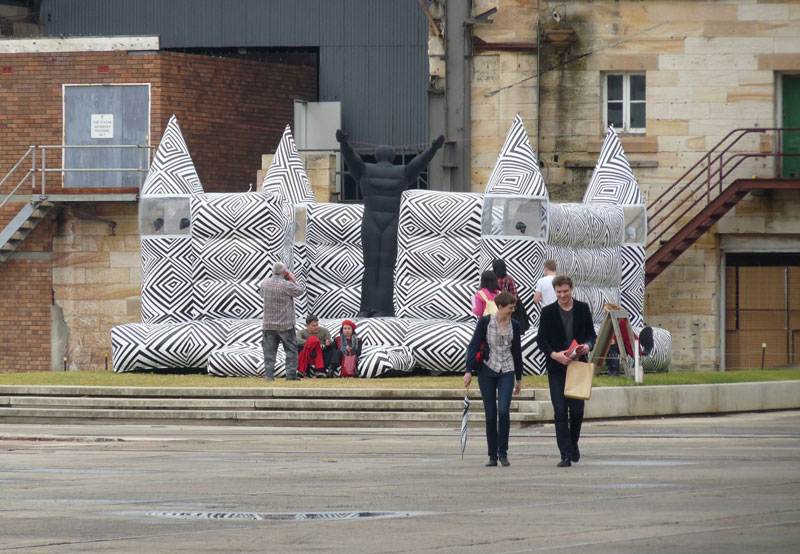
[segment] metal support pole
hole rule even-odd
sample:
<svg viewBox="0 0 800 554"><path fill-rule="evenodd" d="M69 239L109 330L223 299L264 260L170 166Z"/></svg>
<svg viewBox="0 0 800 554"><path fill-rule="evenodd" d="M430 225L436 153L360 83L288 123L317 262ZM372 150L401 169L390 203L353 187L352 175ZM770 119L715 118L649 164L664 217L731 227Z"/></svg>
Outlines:
<svg viewBox="0 0 800 554"><path fill-rule="evenodd" d="M36 166L36 146L31 146L32 161L31 172L31 191L35 190L36 182L35 176Z"/></svg>
<svg viewBox="0 0 800 554"><path fill-rule="evenodd" d="M45 195L45 180L46 170L45 172L46 166L46 149L43 148L41 154L42 165L41 186L41 195L43 199Z"/></svg>

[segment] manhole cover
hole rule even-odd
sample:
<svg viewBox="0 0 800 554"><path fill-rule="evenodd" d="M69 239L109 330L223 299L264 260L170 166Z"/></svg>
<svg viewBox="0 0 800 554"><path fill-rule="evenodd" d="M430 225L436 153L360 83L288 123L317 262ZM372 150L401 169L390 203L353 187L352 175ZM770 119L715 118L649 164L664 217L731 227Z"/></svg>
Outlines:
<svg viewBox="0 0 800 554"><path fill-rule="evenodd" d="M394 511L357 511L335 512L222 512L197 511L147 511L145 516L187 519L216 519L249 520L289 521L306 520L343 520L385 518L412 517L427 514L428 512Z"/></svg>

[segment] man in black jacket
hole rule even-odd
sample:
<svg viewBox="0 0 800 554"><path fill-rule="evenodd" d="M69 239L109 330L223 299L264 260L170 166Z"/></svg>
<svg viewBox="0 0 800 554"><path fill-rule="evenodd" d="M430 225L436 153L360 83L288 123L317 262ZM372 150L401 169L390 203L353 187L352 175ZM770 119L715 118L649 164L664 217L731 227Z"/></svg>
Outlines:
<svg viewBox="0 0 800 554"><path fill-rule="evenodd" d="M542 308L537 342L539 349L546 357L546 365L552 405L554 409L554 415L557 443L562 457L557 467L570 467L572 462L578 462L580 458L578 444L584 412L584 400L565 398L564 394L567 366L571 361L568 350L574 339L579 345L575 351L575 356L586 362L586 356L594 346L596 338L592 317L588 304L572 298L573 284L570 277L563 275L556 276L552 282L558 301Z"/></svg>

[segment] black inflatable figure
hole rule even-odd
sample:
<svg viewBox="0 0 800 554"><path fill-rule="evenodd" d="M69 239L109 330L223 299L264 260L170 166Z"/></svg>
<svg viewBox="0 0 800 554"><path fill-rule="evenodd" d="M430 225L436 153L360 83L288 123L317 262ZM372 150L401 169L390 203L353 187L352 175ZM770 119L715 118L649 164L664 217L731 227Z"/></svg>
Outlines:
<svg viewBox="0 0 800 554"><path fill-rule="evenodd" d="M402 194L430 162L444 142L444 137L440 136L425 150L405 165L393 165L394 153L390 146L378 146L375 151L376 163L365 163L349 144L348 135L337 129L336 138L341 145L341 152L352 176L358 182L364 201L364 212L361 230L365 270L363 279L359 317L394 316L393 295L393 282L397 253L397 239L399 212Z"/></svg>

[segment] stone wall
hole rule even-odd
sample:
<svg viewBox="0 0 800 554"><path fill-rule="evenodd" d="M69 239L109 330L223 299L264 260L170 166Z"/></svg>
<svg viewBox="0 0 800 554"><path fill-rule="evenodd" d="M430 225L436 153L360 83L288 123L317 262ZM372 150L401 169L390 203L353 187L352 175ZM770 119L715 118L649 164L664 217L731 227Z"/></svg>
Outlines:
<svg viewBox="0 0 800 554"><path fill-rule="evenodd" d="M60 212L53 238L53 258L52 267L55 331L53 369L59 369L65 355L69 370L105 369L105 356L111 355L110 328L120 324L141 322L141 275L140 246L136 203L112 203L77 204Z"/></svg>
<svg viewBox="0 0 800 554"><path fill-rule="evenodd" d="M680 2L598 1L590 2L540 2L542 35L553 29L570 27L578 39L564 50L544 41L540 55L540 102L537 110L536 54L502 51L477 52L473 61L472 92L472 191L482 192L515 112L521 113L536 151L537 143L542 174L554 201L581 201L603 139L603 72L635 71L646 72L647 133L620 136L643 193L650 204L723 137L737 127L777 127L776 82L781 72L800 73L800 3L776 1ZM722 336L719 274L724 238L729 234L755 234L800 252L800 231L791 211L800 201L795 192L747 199L646 288L645 321L673 332L673 363L676 368L719 368ZM536 43L536 3L511 0L474 0L476 14L497 6L493 25L475 25L475 35L487 42ZM745 162L731 177L775 177L775 163L769 158ZM776 147L773 137L754 133L738 143L733 151L770 152Z"/></svg>

